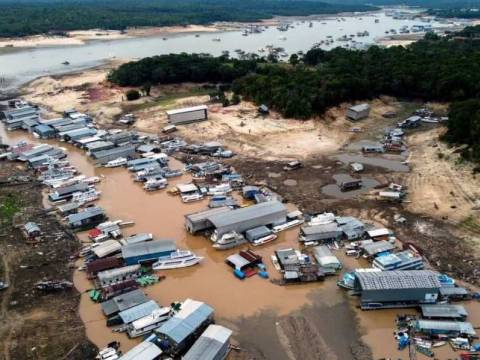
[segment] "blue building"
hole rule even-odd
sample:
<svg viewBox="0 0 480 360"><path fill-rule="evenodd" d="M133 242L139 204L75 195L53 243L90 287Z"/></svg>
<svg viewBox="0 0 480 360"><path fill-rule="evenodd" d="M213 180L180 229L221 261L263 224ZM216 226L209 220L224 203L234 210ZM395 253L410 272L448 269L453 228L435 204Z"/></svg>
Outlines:
<svg viewBox="0 0 480 360"><path fill-rule="evenodd" d="M47 139L55 137L55 131L51 126L40 124L42 125L38 125L33 128L33 132L38 135L41 139Z"/></svg>
<svg viewBox="0 0 480 360"><path fill-rule="evenodd" d="M128 244L122 247L122 256L124 259L126 264L129 265L140 264L146 262L150 262L158 260L159 257L167 256L176 251L176 247L174 242L169 240L155 240L157 241L142 242L140 243Z"/></svg>

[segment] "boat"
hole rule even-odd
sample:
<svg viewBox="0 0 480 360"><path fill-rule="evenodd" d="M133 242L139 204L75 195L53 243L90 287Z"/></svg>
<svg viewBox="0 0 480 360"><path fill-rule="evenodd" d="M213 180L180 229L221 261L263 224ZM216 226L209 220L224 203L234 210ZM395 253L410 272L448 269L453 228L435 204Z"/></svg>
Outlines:
<svg viewBox="0 0 480 360"><path fill-rule="evenodd" d="M167 179L163 178L159 179L151 179L146 181L144 185L144 189L148 191L153 191L165 188L167 185L168 184Z"/></svg>
<svg viewBox="0 0 480 360"><path fill-rule="evenodd" d="M130 338L135 338L146 334L161 326L163 322L167 320L171 317L172 313L172 308L168 307L161 307L161 308L154 310L151 314L134 321L127 327L127 333Z"/></svg>
<svg viewBox="0 0 480 360"><path fill-rule="evenodd" d="M112 160L108 162L103 167L112 168L123 166L127 164L127 159L122 157L119 157L119 158Z"/></svg>
<svg viewBox="0 0 480 360"><path fill-rule="evenodd" d="M186 203L198 201L203 199L203 195L201 193L195 192L197 193L185 194L181 194L181 196L182 202Z"/></svg>
<svg viewBox="0 0 480 360"><path fill-rule="evenodd" d="M71 201L83 204L95 201L99 199L102 192L97 190L93 188L83 192L76 192L72 194L72 196Z"/></svg>
<svg viewBox="0 0 480 360"><path fill-rule="evenodd" d="M69 61L65 61L61 63L63 64L61 65L67 65L65 66L70 65L70 62Z"/></svg>
<svg viewBox="0 0 480 360"><path fill-rule="evenodd" d="M294 219L296 220L289 221L283 224L275 226L272 229L273 233L277 233L291 228L302 224L303 222L304 224L304 219Z"/></svg>
<svg viewBox="0 0 480 360"><path fill-rule="evenodd" d="M213 248L217 250L226 250L231 249L247 242L247 241L244 236L236 232L229 232L231 233L224 234L220 239L216 240L216 234L215 232L212 236L212 240L214 240Z"/></svg>
<svg viewBox="0 0 480 360"><path fill-rule="evenodd" d="M252 244L252 246L260 246L268 243L273 241L277 239L277 235L273 234L271 234L253 241Z"/></svg>
<svg viewBox="0 0 480 360"><path fill-rule="evenodd" d="M169 269L182 268L192 266L198 264L204 257L199 257L192 252L187 250L176 250L176 251L167 256L159 258L156 262L152 264L152 270L165 270Z"/></svg>
<svg viewBox="0 0 480 360"><path fill-rule="evenodd" d="M271 260L271 261L273 265L277 271L281 271L281 268L277 257L275 256L277 255L272 255L270 256Z"/></svg>
<svg viewBox="0 0 480 360"><path fill-rule="evenodd" d="M209 187L207 195L215 196L216 195L225 195L231 192L233 190L232 189L229 183L223 183L225 184L220 184L215 186Z"/></svg>
<svg viewBox="0 0 480 360"><path fill-rule="evenodd" d="M222 40L218 37L215 38L213 38L212 41L219 42Z"/></svg>

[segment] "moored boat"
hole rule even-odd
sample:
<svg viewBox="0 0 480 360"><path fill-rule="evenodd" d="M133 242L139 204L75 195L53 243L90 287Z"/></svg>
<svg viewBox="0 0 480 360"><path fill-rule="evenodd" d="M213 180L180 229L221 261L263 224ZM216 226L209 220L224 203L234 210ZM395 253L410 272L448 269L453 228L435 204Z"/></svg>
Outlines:
<svg viewBox="0 0 480 360"><path fill-rule="evenodd" d="M119 158L109 161L104 165L104 167L111 168L123 166L127 164L127 159L122 157L119 157Z"/></svg>
<svg viewBox="0 0 480 360"><path fill-rule="evenodd" d="M239 234L236 232L231 232L226 234L225 234L219 239L214 242L213 247L217 250L227 250L238 246L247 242L247 241L243 235Z"/></svg>
<svg viewBox="0 0 480 360"><path fill-rule="evenodd" d="M273 234L269 234L271 235L268 235L253 241L252 244L254 246L260 246L268 243L273 241L277 239L277 235Z"/></svg>
<svg viewBox="0 0 480 360"><path fill-rule="evenodd" d="M182 268L192 266L198 264L203 258L196 255L192 252L187 250L176 250L176 251L167 256L159 258L152 266L152 270L165 270L169 269Z"/></svg>

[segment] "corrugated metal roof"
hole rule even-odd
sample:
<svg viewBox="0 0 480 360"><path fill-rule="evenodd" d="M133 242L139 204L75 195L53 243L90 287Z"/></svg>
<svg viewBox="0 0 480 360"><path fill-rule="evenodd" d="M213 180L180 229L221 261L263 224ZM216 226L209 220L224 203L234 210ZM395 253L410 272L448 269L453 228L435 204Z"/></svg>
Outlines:
<svg viewBox="0 0 480 360"><path fill-rule="evenodd" d="M141 289L137 289L117 296L105 302L101 303L102 310L107 317L115 313L120 312L138 305L145 303L149 300Z"/></svg>
<svg viewBox="0 0 480 360"><path fill-rule="evenodd" d="M99 215L104 213L103 209L99 207L93 207L85 209L85 210L75 214L68 215L66 220L70 223L75 223L91 217Z"/></svg>
<svg viewBox="0 0 480 360"><path fill-rule="evenodd" d="M201 106L188 107L179 109L175 109L166 111L166 114L170 116L171 115L179 114L184 113L196 111L201 110L208 110L208 107L205 105L199 105Z"/></svg>
<svg viewBox="0 0 480 360"><path fill-rule="evenodd" d="M219 325L215 325L211 324L204 332L182 359L183 360L213 360L218 359L218 356L221 351L227 351L226 344L228 344L232 331L229 329Z"/></svg>
<svg viewBox="0 0 480 360"><path fill-rule="evenodd" d="M396 248L397 247L393 244L389 243L388 241L383 240L381 241L375 242L362 245L361 248L370 256L372 256L381 253L381 252L390 251Z"/></svg>
<svg viewBox="0 0 480 360"><path fill-rule="evenodd" d="M133 145L126 145L128 146L123 146L110 149L106 150L102 150L95 153L94 156L95 158L99 159L103 157L112 156L118 154L122 154L126 152L130 152L134 153L135 151L135 146Z"/></svg>
<svg viewBox="0 0 480 360"><path fill-rule="evenodd" d="M98 273L97 277L101 282L108 279L118 277L123 275L124 274L128 274L133 273L140 270L141 266L142 265L136 264L135 265L131 265L118 268L111 269L102 271Z"/></svg>
<svg viewBox="0 0 480 360"><path fill-rule="evenodd" d="M119 315L125 325L150 314L155 310L160 308L158 304L153 300L151 300L141 304L133 307L123 311L119 313Z"/></svg>
<svg viewBox="0 0 480 360"><path fill-rule="evenodd" d="M255 240L260 238L263 237L270 235L272 232L268 227L264 226L260 226L246 231L245 236L246 234L247 239L251 240Z"/></svg>
<svg viewBox="0 0 480 360"><path fill-rule="evenodd" d="M148 341L144 341L134 347L118 359L121 360L154 360L163 353L160 348L154 344Z"/></svg>
<svg viewBox="0 0 480 360"><path fill-rule="evenodd" d="M54 132L54 129L51 127L50 126L41 124L42 125L39 125L35 126L34 131L35 132L42 134Z"/></svg>
<svg viewBox="0 0 480 360"><path fill-rule="evenodd" d="M214 310L208 304L190 299L186 299L182 306L181 310L171 318L164 323L156 332L167 336L178 344L179 344L208 319L212 315Z"/></svg>
<svg viewBox="0 0 480 360"><path fill-rule="evenodd" d="M443 304L429 304L427 305L421 305L421 309L423 317L438 318L456 318L467 317L468 313L465 308L461 305Z"/></svg>
<svg viewBox="0 0 480 360"><path fill-rule="evenodd" d="M168 252L172 252L176 250L176 247L174 241L168 240L154 240L156 241L143 242L131 244L128 244L122 247L122 257L127 258L145 255L148 254L152 254Z"/></svg>
<svg viewBox="0 0 480 360"><path fill-rule="evenodd" d="M32 222L27 222L24 226L26 232L29 234L36 231L40 232L40 228L39 227L36 223Z"/></svg>
<svg viewBox="0 0 480 360"><path fill-rule="evenodd" d="M100 258L121 250L121 246L119 242L116 240L111 239L103 242L92 250L95 255Z"/></svg>
<svg viewBox="0 0 480 360"><path fill-rule="evenodd" d="M421 331L425 331L430 332L428 331L441 332L443 331L448 332L456 332L469 335L476 335L475 329L473 328L472 324L468 322L446 321L424 320L417 320L415 326L417 330Z"/></svg>
<svg viewBox="0 0 480 360"><path fill-rule="evenodd" d="M218 214L211 216L208 220L217 228L236 224L244 222L257 218L281 212L287 212L286 207L281 203L277 201L271 201L262 203L243 208L233 210L229 212Z"/></svg>
<svg viewBox="0 0 480 360"><path fill-rule="evenodd" d="M350 107L349 110L356 111L354 112L359 112L364 111L370 109L370 106L366 103L362 104L361 104Z"/></svg>
<svg viewBox="0 0 480 360"><path fill-rule="evenodd" d="M209 217L213 215L231 211L232 209L228 207L217 207L219 208L210 209L190 214L185 215L185 218L192 222L196 222L205 220Z"/></svg>
<svg viewBox="0 0 480 360"><path fill-rule="evenodd" d="M438 273L428 270L402 270L404 271L356 272L355 275L360 284L362 290L380 290L403 289L413 289L417 288L426 289L439 289L441 285L438 278Z"/></svg>
<svg viewBox="0 0 480 360"><path fill-rule="evenodd" d="M325 233L330 233L338 231L338 225L335 223L326 223L328 224L324 224L309 226L303 226L301 229L302 233L306 235L320 234Z"/></svg>
<svg viewBox="0 0 480 360"><path fill-rule="evenodd" d="M440 289L440 293L442 296L457 295L466 295L468 294L468 290L462 287L455 287L451 286L453 287L441 287Z"/></svg>

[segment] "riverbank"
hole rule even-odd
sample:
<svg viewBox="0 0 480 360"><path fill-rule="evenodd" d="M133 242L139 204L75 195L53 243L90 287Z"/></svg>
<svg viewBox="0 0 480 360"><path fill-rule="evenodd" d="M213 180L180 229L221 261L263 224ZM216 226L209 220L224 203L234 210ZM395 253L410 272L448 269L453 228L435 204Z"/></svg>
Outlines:
<svg viewBox="0 0 480 360"><path fill-rule="evenodd" d="M4 360L27 359L67 359L80 359L93 358L96 352L95 347L88 340L85 334L85 327L77 313L81 295L74 289L47 293L35 289L35 282L47 280L64 280L71 281L73 272L71 258L78 251L79 245L75 236L68 231L60 224L55 215L44 211L42 199L42 186L34 180L34 173L18 163L2 162L0 166L0 207L2 211L0 217L1 230L0 237L0 279L10 286L1 292L0 315L0 352ZM33 242L26 238L20 229L27 221L33 221L39 226L42 233L38 242ZM12 204L10 213L5 212L6 204Z"/></svg>
<svg viewBox="0 0 480 360"><path fill-rule="evenodd" d="M16 38L0 38L0 48L4 47L11 48L21 48L42 47L61 46L84 45L88 42L97 40L100 41L116 40L134 38L157 36L169 36L177 34L194 33L200 33L222 31L226 30L227 26L213 25L188 25L186 26L152 27L136 28L131 28L124 31L116 30L105 30L101 29L81 30L66 32L66 36L39 35Z"/></svg>

